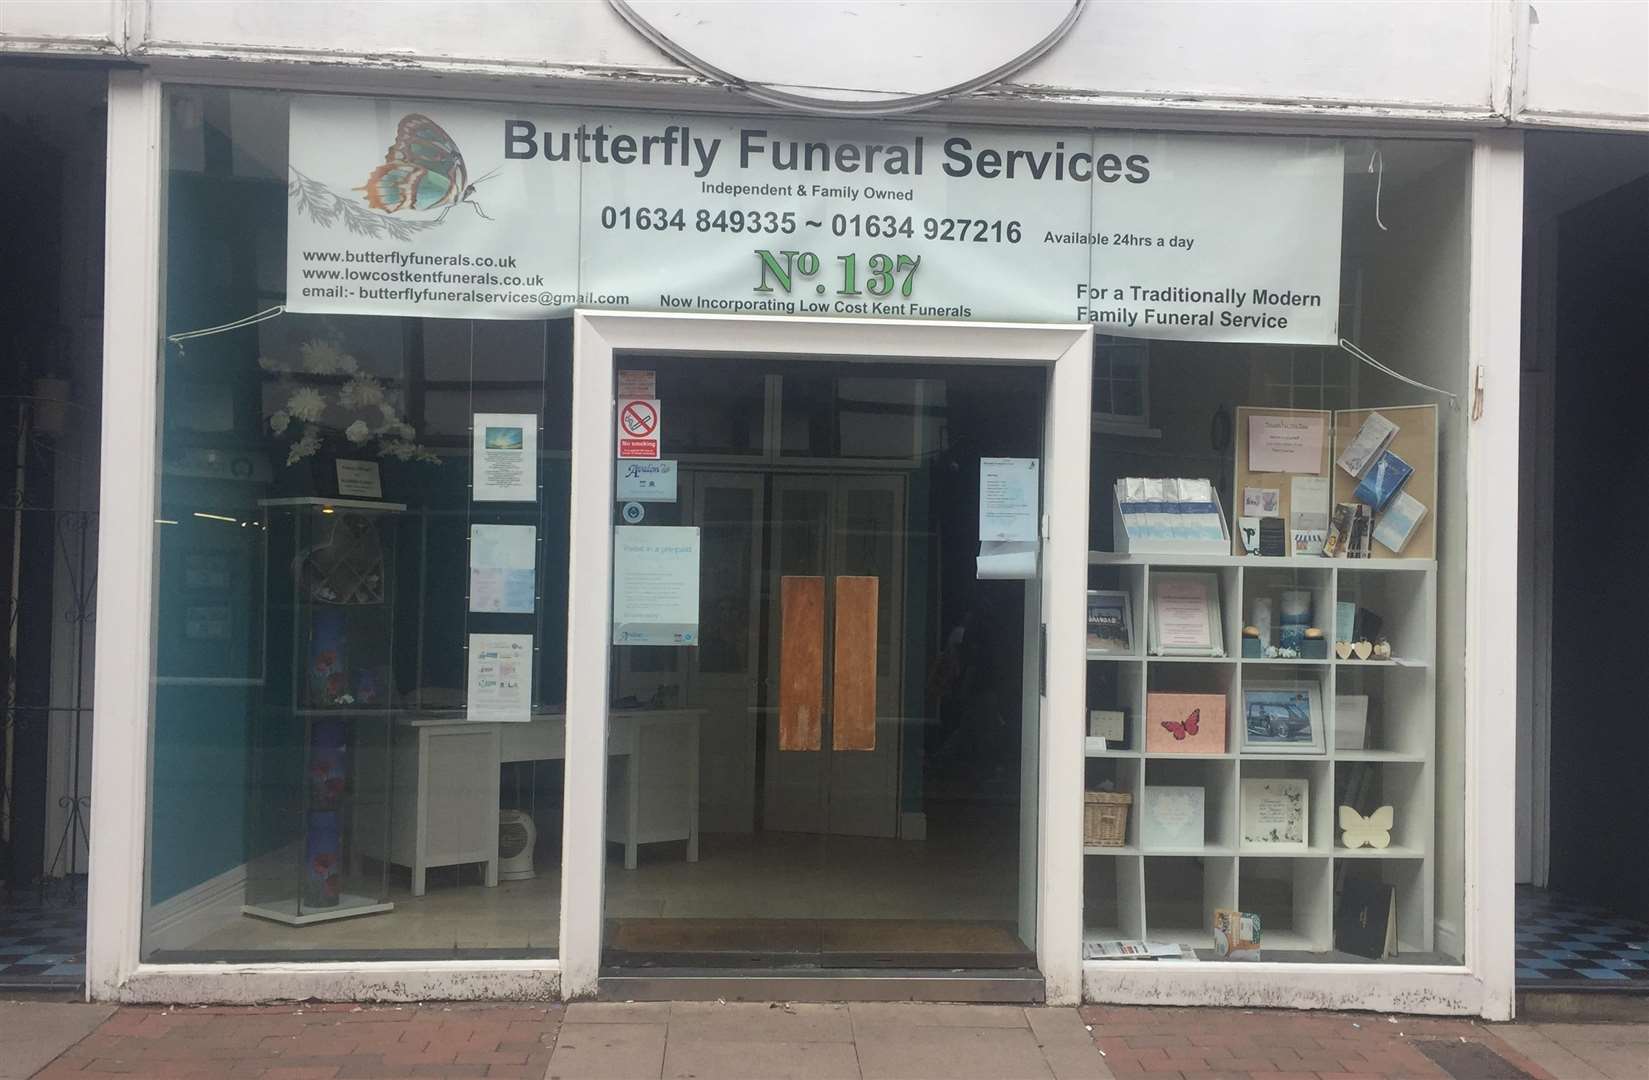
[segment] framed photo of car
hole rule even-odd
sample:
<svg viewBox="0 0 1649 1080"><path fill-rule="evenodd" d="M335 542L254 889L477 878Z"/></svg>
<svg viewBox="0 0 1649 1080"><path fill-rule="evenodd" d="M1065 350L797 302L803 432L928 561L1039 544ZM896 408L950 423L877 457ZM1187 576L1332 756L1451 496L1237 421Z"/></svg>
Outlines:
<svg viewBox="0 0 1649 1080"><path fill-rule="evenodd" d="M1134 653L1131 605L1129 592L1121 591L1106 591L1090 590L1087 594L1087 649L1090 654L1126 655Z"/></svg>
<svg viewBox="0 0 1649 1080"><path fill-rule="evenodd" d="M1326 753L1321 687L1315 680L1245 682L1242 688L1243 704L1241 746L1242 752L1276 754L1322 754Z"/></svg>

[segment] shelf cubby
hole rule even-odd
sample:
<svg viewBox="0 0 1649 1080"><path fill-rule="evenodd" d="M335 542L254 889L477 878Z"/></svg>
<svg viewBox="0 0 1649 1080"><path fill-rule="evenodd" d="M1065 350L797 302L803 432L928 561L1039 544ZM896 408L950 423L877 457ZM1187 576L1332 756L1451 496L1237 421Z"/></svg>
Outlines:
<svg viewBox="0 0 1649 1080"><path fill-rule="evenodd" d="M1240 910L1260 915L1262 930L1262 949L1322 952L1333 947L1332 910L1320 900L1329 893L1332 880L1329 859L1242 857L1239 865L1237 904Z"/></svg>
<svg viewBox="0 0 1649 1080"><path fill-rule="evenodd" d="M1128 747L1089 755L1086 765L1090 789L1106 780L1135 795L1126 847L1087 849L1085 916L1088 938L1139 938L1212 948L1211 918L1215 908L1234 907L1261 915L1266 951L1333 954L1333 916L1346 877L1383 880L1396 890L1400 951L1429 954L1435 939L1433 924L1436 694L1436 565L1429 559L1322 560L1203 555L1150 556L1090 552L1090 587L1128 590L1133 612L1135 655L1089 657L1089 708L1120 708L1128 718ZM1149 656L1151 576L1158 573L1213 573L1219 582L1224 657ZM1242 749L1244 687L1275 682L1315 683L1322 703L1323 751L1306 754ZM1227 700L1227 738L1223 753L1145 752L1145 700L1154 691L1217 693ZM1282 851L1240 843L1241 780L1298 777L1310 781L1309 846ZM1280 624L1280 596L1293 588L1312 592L1312 625L1322 628L1331 648L1328 659L1241 659L1241 634L1255 598L1273 596L1273 633ZM1157 851L1142 843L1140 799L1145 785L1198 785L1205 789L1204 847L1199 850ZM1337 811L1341 785L1355 775L1367 775L1360 811L1387 804L1395 807L1391 845L1383 849L1341 847ZM1332 651L1336 602L1353 602L1378 614L1396 657L1391 662L1340 660ZM1366 696L1369 716L1362 748L1336 749L1337 697Z"/></svg>
<svg viewBox="0 0 1649 1080"><path fill-rule="evenodd" d="M1233 854L1237 847L1235 773L1233 761L1180 755L1152 755L1144 761L1144 787L1201 787L1204 791L1204 835L1202 851L1185 848L1160 849L1147 842L1138 828L1142 817L1143 789L1136 795L1135 807L1141 809L1131 816L1130 829L1132 838L1146 855L1165 854Z"/></svg>
<svg viewBox="0 0 1649 1080"><path fill-rule="evenodd" d="M1084 911L1085 941L1125 939L1143 940L1145 936L1142 858L1136 854L1123 854L1113 858L1087 859L1084 866Z"/></svg>
<svg viewBox="0 0 1649 1080"><path fill-rule="evenodd" d="M1234 907L1237 893L1236 860L1232 857L1162 856L1143 857L1143 918L1147 939L1191 945L1200 949L1213 947L1212 921L1215 910Z"/></svg>

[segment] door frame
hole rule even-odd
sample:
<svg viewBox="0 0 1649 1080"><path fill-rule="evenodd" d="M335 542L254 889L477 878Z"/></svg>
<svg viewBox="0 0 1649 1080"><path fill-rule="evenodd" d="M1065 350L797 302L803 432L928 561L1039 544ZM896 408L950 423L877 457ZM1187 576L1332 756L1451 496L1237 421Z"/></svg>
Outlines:
<svg viewBox="0 0 1649 1080"><path fill-rule="evenodd" d="M565 999L593 998L597 993L604 918L605 837L589 823L604 820L611 612L614 370L618 353L631 353L806 359L1049 368L1043 474L1043 501L1040 597L1045 639L1039 737L1036 953L1048 1004L1076 1004L1081 994L1082 757L1053 750L1080 746L1085 688L1085 601L1087 576L1090 409L1093 332L1091 326L607 312L581 310L574 312L566 766L561 912L561 987Z"/></svg>

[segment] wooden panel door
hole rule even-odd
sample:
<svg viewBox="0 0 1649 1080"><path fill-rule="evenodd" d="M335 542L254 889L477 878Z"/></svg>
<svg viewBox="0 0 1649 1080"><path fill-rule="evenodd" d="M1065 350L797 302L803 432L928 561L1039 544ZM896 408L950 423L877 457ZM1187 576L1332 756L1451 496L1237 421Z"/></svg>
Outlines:
<svg viewBox="0 0 1649 1080"><path fill-rule="evenodd" d="M822 577L825 592L823 725L818 750L784 750L779 742L780 660L783 651L782 626L776 607L770 620L769 667L763 694L765 709L763 827L768 830L890 837L897 835L904 582L904 481L901 477L784 475L773 478L770 547L769 604L779 604L785 576ZM847 744L869 749L836 749L834 659L838 631L837 578L876 578L874 739L857 730Z"/></svg>

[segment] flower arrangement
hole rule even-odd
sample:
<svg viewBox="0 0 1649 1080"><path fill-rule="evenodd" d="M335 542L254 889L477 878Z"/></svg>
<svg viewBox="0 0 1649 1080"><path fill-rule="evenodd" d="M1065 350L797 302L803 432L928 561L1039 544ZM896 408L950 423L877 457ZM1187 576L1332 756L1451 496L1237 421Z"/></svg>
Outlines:
<svg viewBox="0 0 1649 1080"><path fill-rule="evenodd" d="M287 465L294 465L318 454L328 433L339 433L348 445L380 457L439 464L439 456L416 441L417 431L406 421L378 378L360 368L358 360L333 341L313 338L299 346L299 362L295 365L268 357L259 357L259 368L281 378L277 399L285 399L267 418L271 433L288 441Z"/></svg>

